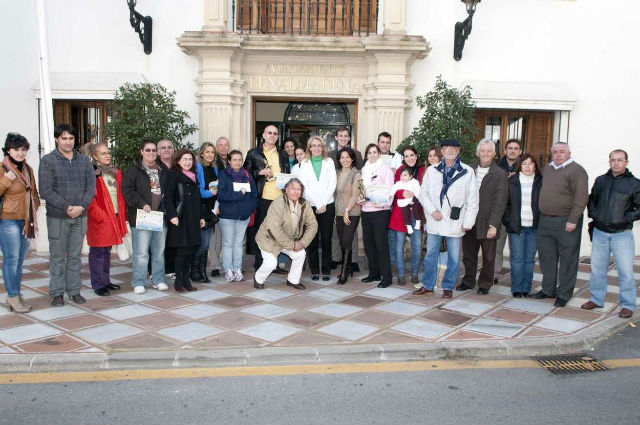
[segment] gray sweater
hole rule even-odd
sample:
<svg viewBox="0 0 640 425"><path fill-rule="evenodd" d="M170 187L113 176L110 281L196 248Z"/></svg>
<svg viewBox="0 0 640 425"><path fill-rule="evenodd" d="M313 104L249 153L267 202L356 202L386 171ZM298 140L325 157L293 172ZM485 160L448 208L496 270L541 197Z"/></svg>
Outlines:
<svg viewBox="0 0 640 425"><path fill-rule="evenodd" d="M46 202L46 215L53 218L69 218L66 211L69 206L83 206L84 210L82 216L86 216L87 208L94 198L96 180L93 167L88 157L75 151L71 160L67 159L56 149L43 157L40 162L39 169L39 187L40 195Z"/></svg>

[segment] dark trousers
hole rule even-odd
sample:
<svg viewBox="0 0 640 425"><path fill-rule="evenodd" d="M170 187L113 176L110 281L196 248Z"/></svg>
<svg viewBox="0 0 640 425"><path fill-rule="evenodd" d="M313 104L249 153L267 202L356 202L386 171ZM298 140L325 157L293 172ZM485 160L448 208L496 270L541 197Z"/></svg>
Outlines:
<svg viewBox="0 0 640 425"><path fill-rule="evenodd" d="M549 296L556 296L561 299L567 301L572 297L577 277L582 225L583 219L580 215L575 231L568 233L564 230L569 216L558 216L554 217L540 214L536 239L538 249L540 266L543 273L542 292Z"/></svg>
<svg viewBox="0 0 640 425"><path fill-rule="evenodd" d="M255 254L254 261L254 269L257 271L262 264L263 259L262 258L261 252L255 241L255 236L260 226L266 217L269 207L272 201L260 198L259 201L253 228L254 232L253 234L254 236L251 242L253 245L253 250Z"/></svg>
<svg viewBox="0 0 640 425"><path fill-rule="evenodd" d="M475 226L463 236L463 261L465 272L462 283L469 288L475 287L478 261L478 253L482 248L482 268L478 280L478 284L479 288L488 289L492 286L494 278L495 269L495 257L497 242L497 238L487 239L477 239L476 235L477 231Z"/></svg>
<svg viewBox="0 0 640 425"><path fill-rule="evenodd" d="M317 275L321 271L323 275L330 275L331 249L331 241L335 216L335 205L332 203L326 206L326 211L321 214L316 214L316 207L312 207L318 226L318 231L309 245L307 249L307 255L309 267L312 274ZM318 249L320 243L321 245L322 255L321 268L319 264L319 256Z"/></svg>
<svg viewBox="0 0 640 425"><path fill-rule="evenodd" d="M351 223L348 225L345 224L342 216L336 216L336 227L339 244L341 249L344 250L351 249L354 237L356 234L358 225L360 221L360 216L349 216Z"/></svg>
<svg viewBox="0 0 640 425"><path fill-rule="evenodd" d="M175 257L175 274L176 272L175 286L178 287L180 286L185 287L189 284L190 267L194 257L195 253L199 246L193 246L191 247L185 247L173 248L176 253Z"/></svg>
<svg viewBox="0 0 640 425"><path fill-rule="evenodd" d="M389 248L387 231L390 217L390 210L382 210L384 211L366 212L362 212L363 242L369 267L369 276L375 277L382 276L382 279L389 282L392 280Z"/></svg>
<svg viewBox="0 0 640 425"><path fill-rule="evenodd" d="M91 285L94 290L100 289L106 286L110 283L110 254L113 247L110 246L106 247L90 247L88 259L89 263L91 278Z"/></svg>

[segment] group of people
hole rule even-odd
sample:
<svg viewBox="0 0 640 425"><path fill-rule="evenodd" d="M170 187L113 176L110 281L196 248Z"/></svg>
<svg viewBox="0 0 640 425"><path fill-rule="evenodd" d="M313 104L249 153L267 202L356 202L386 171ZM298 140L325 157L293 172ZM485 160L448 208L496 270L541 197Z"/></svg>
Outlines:
<svg viewBox="0 0 640 425"><path fill-rule="evenodd" d="M587 172L571 158L570 146L560 142L552 144L552 162L541 170L532 154L523 153L520 140L507 140L504 157L497 161L495 143L487 138L478 142L476 153L479 162L472 167L460 161L460 142L449 138L429 151L424 166L414 146L405 146L400 154L391 152L391 134L384 132L361 153L350 147L350 129L342 126L335 132L336 148L328 152L324 139L312 136L304 149L288 138L279 146L278 127L269 124L262 134L263 142L243 155L223 136L213 144L205 141L195 153L183 148L176 151L171 140L142 139L139 158L122 173L113 165L107 143L89 144L86 156L75 150L75 128L63 123L54 130L56 149L40 159L38 193L32 168L25 162L30 143L16 132L7 135L0 177L0 247L3 253L3 274L9 308L21 313L31 310L20 294L22 264L37 227L37 211L41 197L45 200L50 256L50 294L53 306L64 305L64 292L76 304L87 302L80 293L81 248L86 233L92 289L102 297L121 288L109 280L111 251L131 230L134 293L143 295L148 278L155 289L166 291L170 277L177 292L196 291L195 282L208 282L207 267L211 256L211 276L223 275L227 282L244 280L242 257L245 238L248 252L254 253L254 288L263 289L271 272L287 274L286 285L303 291L301 276L305 261L313 280L330 280L331 270L340 265L337 284L342 286L359 268L357 227L361 223L368 273L361 282L376 282L381 289L392 285L394 267L398 285L406 285L409 275L417 296L432 295L438 282L444 298L451 298L454 290L463 291L477 288L478 294L488 294L503 263L502 252L507 239L510 245L511 289L514 297L555 298L555 305L563 308L572 296L577 274L584 207L593 219L591 298L582 309L603 307L610 253L614 255L619 278L621 317L630 318L635 309L636 289L633 277L633 221L640 219L640 181L629 172L627 152L615 150L609 155L610 171L597 178L589 196ZM542 290L531 294L536 251L543 274ZM152 230L139 225L143 217L161 217ZM409 238L410 263L405 265L405 244ZM464 265L464 275L458 283L460 256ZM477 277L478 255L482 249L482 269ZM422 260L423 232L426 236L426 256Z"/></svg>

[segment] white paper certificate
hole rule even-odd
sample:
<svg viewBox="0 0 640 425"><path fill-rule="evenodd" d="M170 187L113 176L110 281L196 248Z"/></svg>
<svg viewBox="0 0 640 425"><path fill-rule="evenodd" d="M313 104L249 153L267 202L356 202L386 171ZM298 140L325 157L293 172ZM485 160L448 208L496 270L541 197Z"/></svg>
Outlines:
<svg viewBox="0 0 640 425"><path fill-rule="evenodd" d="M278 189L284 189L285 186L293 176L292 174L281 173L277 173L279 174L276 174L276 185Z"/></svg>
<svg viewBox="0 0 640 425"><path fill-rule="evenodd" d="M233 185L233 190L236 192L238 192L244 189L246 193L247 192L251 192L250 185L250 183L242 183L234 182Z"/></svg>
<svg viewBox="0 0 640 425"><path fill-rule="evenodd" d="M390 202L390 187L383 185L368 185L365 189L367 200L374 203L387 204Z"/></svg>
<svg viewBox="0 0 640 425"><path fill-rule="evenodd" d="M141 209L137 209L136 222L136 228L140 230L163 231L164 223L164 212L154 211L148 212L148 213Z"/></svg>

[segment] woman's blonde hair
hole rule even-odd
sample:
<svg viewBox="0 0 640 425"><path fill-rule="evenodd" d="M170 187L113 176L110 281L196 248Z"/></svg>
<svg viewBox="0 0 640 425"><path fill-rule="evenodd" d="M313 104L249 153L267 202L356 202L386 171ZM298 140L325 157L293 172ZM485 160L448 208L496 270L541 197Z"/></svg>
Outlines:
<svg viewBox="0 0 640 425"><path fill-rule="evenodd" d="M306 149L307 159L309 159L312 157L310 149L311 145L314 140L319 140L322 146L322 154L321 154L323 159L327 158L327 154L326 144L324 140L321 137L317 136L312 136L308 141Z"/></svg>
<svg viewBox="0 0 640 425"><path fill-rule="evenodd" d="M216 148L214 144L210 142L203 142L199 148L198 151L198 156L197 160L202 164L202 155L206 149L206 148L211 147L213 148L214 154L214 158L211 162L212 164L216 162L217 156L217 152Z"/></svg>

